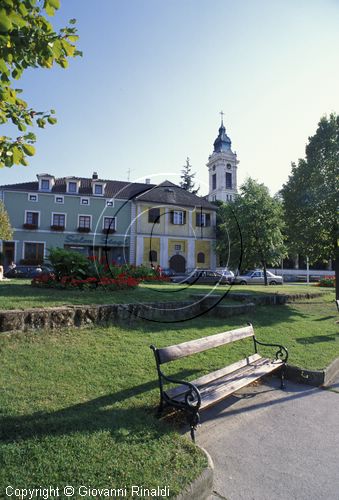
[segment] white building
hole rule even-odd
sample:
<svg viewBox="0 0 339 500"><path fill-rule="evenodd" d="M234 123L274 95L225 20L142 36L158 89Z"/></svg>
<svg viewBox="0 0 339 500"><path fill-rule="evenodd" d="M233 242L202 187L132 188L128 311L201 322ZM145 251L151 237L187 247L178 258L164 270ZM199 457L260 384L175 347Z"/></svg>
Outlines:
<svg viewBox="0 0 339 500"><path fill-rule="evenodd" d="M209 172L209 188L208 201L214 201L219 200L225 202L233 200L235 195L237 194L237 166L239 162L236 153L231 150L231 140L227 135L222 119L218 137L214 142L214 151L209 157L207 165Z"/></svg>

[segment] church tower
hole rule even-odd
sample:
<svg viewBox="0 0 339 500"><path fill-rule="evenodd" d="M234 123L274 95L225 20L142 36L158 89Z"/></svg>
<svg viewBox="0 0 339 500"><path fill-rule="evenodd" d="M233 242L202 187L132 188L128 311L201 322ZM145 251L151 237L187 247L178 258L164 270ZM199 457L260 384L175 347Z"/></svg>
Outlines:
<svg viewBox="0 0 339 500"><path fill-rule="evenodd" d="M233 153L231 149L231 141L226 132L223 122L223 113L221 112L222 118L218 136L214 142L214 151L209 157L207 165L209 172L209 186L208 201L214 201L219 200L225 202L232 201L237 193L237 168L238 162L236 153Z"/></svg>

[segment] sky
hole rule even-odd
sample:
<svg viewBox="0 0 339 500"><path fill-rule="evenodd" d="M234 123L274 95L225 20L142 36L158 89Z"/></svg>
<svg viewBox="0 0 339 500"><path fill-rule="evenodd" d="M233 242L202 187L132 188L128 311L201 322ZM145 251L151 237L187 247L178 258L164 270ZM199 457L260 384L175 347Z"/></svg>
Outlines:
<svg viewBox="0 0 339 500"><path fill-rule="evenodd" d="M83 57L71 60L67 71L57 67L50 70L36 69L28 70L16 85L24 90L23 98L37 110L56 109L59 124L37 131L37 154L31 158L29 167L18 166L0 169L0 185L35 180L37 173L47 172L58 177L69 175L91 177L93 171L97 171L100 178L143 182L147 178L156 183L167 179L179 183L181 170L188 156L202 195L208 192L208 171L206 165L220 126L220 110L224 112L224 124L238 158L238 185L250 176L267 185L273 195L287 181L292 162L304 157L308 137L314 134L321 116L339 111L339 0L333 0L168 0L62 0L60 12L51 20L56 27L62 27L70 18L76 18L80 37L78 48L83 51Z"/></svg>

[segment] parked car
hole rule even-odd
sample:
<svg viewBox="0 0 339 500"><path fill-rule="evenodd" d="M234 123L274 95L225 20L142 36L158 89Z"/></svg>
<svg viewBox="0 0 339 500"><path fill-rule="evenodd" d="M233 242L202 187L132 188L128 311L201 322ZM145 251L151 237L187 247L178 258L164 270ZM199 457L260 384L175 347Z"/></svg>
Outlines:
<svg viewBox="0 0 339 500"><path fill-rule="evenodd" d="M221 271L222 276L228 278L230 284L234 282L234 273L230 270L225 269Z"/></svg>
<svg viewBox="0 0 339 500"><path fill-rule="evenodd" d="M4 275L7 278L20 278L31 279L35 277L40 276L43 274L50 274L54 271L50 266L40 265L18 265L13 268L6 271Z"/></svg>
<svg viewBox="0 0 339 500"><path fill-rule="evenodd" d="M252 270L240 275L235 276L235 283L243 285L252 284L264 284L264 272L261 270ZM283 277L275 275L269 271L267 271L267 280L269 285L274 285L283 284Z"/></svg>
<svg viewBox="0 0 339 500"><path fill-rule="evenodd" d="M170 277L170 278L174 276L176 276L176 272L173 270L169 268L170 269L165 269L161 271L162 276Z"/></svg>
<svg viewBox="0 0 339 500"><path fill-rule="evenodd" d="M178 283L187 284L212 284L210 285L217 284L230 284L230 278L225 276L218 272L210 270L197 270L187 276L177 276L172 278L171 281Z"/></svg>

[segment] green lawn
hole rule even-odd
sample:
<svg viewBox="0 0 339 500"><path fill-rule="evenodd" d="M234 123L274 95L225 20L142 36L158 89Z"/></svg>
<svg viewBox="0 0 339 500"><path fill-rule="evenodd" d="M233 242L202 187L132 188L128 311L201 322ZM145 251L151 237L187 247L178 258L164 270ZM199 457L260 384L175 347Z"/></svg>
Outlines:
<svg viewBox="0 0 339 500"><path fill-rule="evenodd" d="M0 369L1 390L0 397L1 461L3 465L0 474L0 498L7 484L23 487L45 485L85 484L100 487L121 487L139 483L145 486L170 485L171 496L176 494L205 466L205 459L191 443L179 435L173 425L155 419L154 412L158 399L158 392L154 359L148 345L165 346L244 325L248 319L252 321L259 340L282 343L288 347L292 364L307 368L322 368L339 355L339 338L334 296L329 293L320 298L289 305L260 307L249 317L240 316L222 320L202 318L181 324L157 324L144 322L132 329L118 327L78 329L49 332L41 331L29 333L0 335L1 364ZM181 377L194 378L238 359L251 351L252 343L246 340L172 363L168 372Z"/></svg>
<svg viewBox="0 0 339 500"><path fill-rule="evenodd" d="M192 294L210 292L213 288L213 293L225 293L228 289L230 292L239 291L249 293L286 293L305 292L327 290L312 286L292 286L288 285L280 286L270 286L266 287L262 285L252 286L245 286L237 285L232 287L223 285L216 287L197 285L192 286L171 284L154 284L140 285L136 290L115 291L103 290L69 290L51 289L32 287L29 280L0 281L0 309L20 309L44 306L48 307L66 305L95 304L121 303L174 301L179 300L189 300Z"/></svg>

